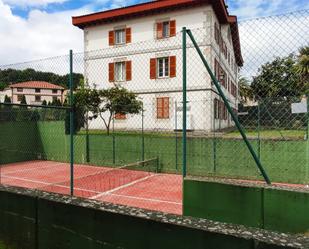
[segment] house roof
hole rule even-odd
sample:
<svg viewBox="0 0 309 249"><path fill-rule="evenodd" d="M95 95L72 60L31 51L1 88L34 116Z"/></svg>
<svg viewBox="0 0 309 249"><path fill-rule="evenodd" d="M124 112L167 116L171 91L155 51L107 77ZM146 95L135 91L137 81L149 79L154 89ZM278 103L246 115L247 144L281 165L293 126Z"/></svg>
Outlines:
<svg viewBox="0 0 309 249"><path fill-rule="evenodd" d="M32 88L49 89L53 89L64 90L64 88L58 85L53 84L48 82L42 81L30 81L26 82L22 82L13 84L10 85L11 88Z"/></svg>
<svg viewBox="0 0 309 249"><path fill-rule="evenodd" d="M241 53L240 41L239 37L237 20L236 16L229 16L224 0L158 0L149 2L110 10L106 11L99 12L86 15L72 17L72 21L73 25L78 27L82 29L86 27L101 24L108 23L151 15L182 9L186 9L189 7L195 7L203 5L211 4L221 24L231 24L233 44L236 55L237 63L239 66L243 66L243 59Z"/></svg>

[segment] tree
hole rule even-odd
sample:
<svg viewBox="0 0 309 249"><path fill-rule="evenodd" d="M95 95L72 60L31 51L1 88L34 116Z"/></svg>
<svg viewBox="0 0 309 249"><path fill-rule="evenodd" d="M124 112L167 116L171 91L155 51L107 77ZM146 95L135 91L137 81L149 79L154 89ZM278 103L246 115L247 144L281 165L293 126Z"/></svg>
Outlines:
<svg viewBox="0 0 309 249"><path fill-rule="evenodd" d="M85 111L89 112L88 118L91 119L101 118L103 121L106 128L108 135L110 132L110 125L113 117L116 113L123 114L137 114L141 112L142 108L142 101L137 100L137 96L133 93L124 88L116 86L112 88L102 90L92 89L81 89L81 91L75 95L76 99L75 100L78 106L83 107Z"/></svg>
<svg viewBox="0 0 309 249"><path fill-rule="evenodd" d="M282 58L277 58L273 61L265 64L258 70L259 75L253 78L253 81L251 86L253 91L254 96L256 99L263 98L271 98L288 99L292 97L300 97L304 92L303 88L300 84L299 77L295 69L296 64L295 57L292 55Z"/></svg>
<svg viewBox="0 0 309 249"><path fill-rule="evenodd" d="M301 82L302 81L305 91L306 91L305 94L309 94L309 46L304 46L306 47L302 47L299 51L298 60L297 58L296 70L298 74L299 72L300 78Z"/></svg>
<svg viewBox="0 0 309 249"><path fill-rule="evenodd" d="M45 100L43 100L42 103L43 106L47 106L47 101Z"/></svg>
<svg viewBox="0 0 309 249"><path fill-rule="evenodd" d="M20 104L27 105L26 99L24 94L23 96L22 94L22 98Z"/></svg>
<svg viewBox="0 0 309 249"><path fill-rule="evenodd" d="M4 102L5 103L11 103L11 98L9 96L5 95Z"/></svg>
<svg viewBox="0 0 309 249"><path fill-rule="evenodd" d="M253 94L252 87L251 89L250 83L248 79L244 77L241 77L239 80L239 91L241 99L241 103L244 103L250 100L254 99Z"/></svg>

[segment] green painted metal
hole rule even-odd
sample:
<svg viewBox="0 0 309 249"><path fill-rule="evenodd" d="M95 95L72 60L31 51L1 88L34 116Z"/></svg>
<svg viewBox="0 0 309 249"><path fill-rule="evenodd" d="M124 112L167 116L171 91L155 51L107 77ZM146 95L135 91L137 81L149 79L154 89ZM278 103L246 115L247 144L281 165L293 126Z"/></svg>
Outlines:
<svg viewBox="0 0 309 249"><path fill-rule="evenodd" d="M183 170L183 177L186 177L187 171L187 70L187 43L186 39L187 35L187 31L186 27L183 27L182 32L182 42L183 62L183 128L182 126L183 132L182 138L183 154L182 164Z"/></svg>
<svg viewBox="0 0 309 249"><path fill-rule="evenodd" d="M309 233L309 218L308 214L309 206L309 192L283 190L279 188L267 188L255 186L250 187L248 186L199 180L200 179L184 179L184 215L209 219L217 221L243 225L282 232L299 233Z"/></svg>
<svg viewBox="0 0 309 249"><path fill-rule="evenodd" d="M115 131L114 127L115 117L113 117L112 123L113 127L112 142L112 151L113 165L117 164L116 163L116 142Z"/></svg>
<svg viewBox="0 0 309 249"><path fill-rule="evenodd" d="M177 111L177 101L175 101L175 168L177 172L178 168L178 123L177 118L178 120Z"/></svg>
<svg viewBox="0 0 309 249"><path fill-rule="evenodd" d="M226 107L231 116L245 143L255 162L263 177L267 184L271 184L271 182L259 159L255 152L244 131L236 116L231 107L221 88L219 83L208 64L203 54L195 40L194 36L190 30L187 30L187 34L188 34L196 49L199 55L209 74L216 87L219 94L223 100Z"/></svg>
<svg viewBox="0 0 309 249"><path fill-rule="evenodd" d="M260 103L258 100L258 123L257 127L258 131L258 157L260 161L261 159L261 142L260 131L261 127L260 124L261 114L260 107Z"/></svg>
<svg viewBox="0 0 309 249"><path fill-rule="evenodd" d="M73 96L74 98L73 91L73 52L74 51L70 50L70 73L69 80L70 98L70 103L69 103L71 108L70 111L70 193L73 197L74 193L74 113L73 102L74 104Z"/></svg>
<svg viewBox="0 0 309 249"><path fill-rule="evenodd" d="M145 159L145 145L144 130L144 106L142 109L142 116L141 114L142 122L142 161L146 160Z"/></svg>

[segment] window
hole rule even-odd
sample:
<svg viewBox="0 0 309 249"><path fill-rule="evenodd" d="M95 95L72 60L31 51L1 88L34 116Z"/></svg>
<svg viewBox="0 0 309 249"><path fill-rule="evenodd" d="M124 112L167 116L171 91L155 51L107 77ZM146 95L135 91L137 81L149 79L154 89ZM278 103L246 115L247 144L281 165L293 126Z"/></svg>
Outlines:
<svg viewBox="0 0 309 249"><path fill-rule="evenodd" d="M219 119L219 115L218 104L218 99L214 99L214 117L215 119Z"/></svg>
<svg viewBox="0 0 309 249"><path fill-rule="evenodd" d="M58 92L58 90L56 89L52 89L52 93L55 94L59 93Z"/></svg>
<svg viewBox="0 0 309 249"><path fill-rule="evenodd" d="M17 92L23 92L23 88L17 88Z"/></svg>
<svg viewBox="0 0 309 249"><path fill-rule="evenodd" d="M126 70L125 69L125 62L116 62L115 65L115 81L119 82L121 81L125 81Z"/></svg>
<svg viewBox="0 0 309 249"><path fill-rule="evenodd" d="M120 45L128 43L132 42L131 41L131 28L125 28L121 29L118 29L109 31L108 37L109 45L111 46L116 45Z"/></svg>
<svg viewBox="0 0 309 249"><path fill-rule="evenodd" d="M169 98L167 97L159 97L161 98L157 98L157 119L168 119L169 117Z"/></svg>
<svg viewBox="0 0 309 249"><path fill-rule="evenodd" d="M157 61L157 67L158 69L157 74L158 78L170 77L169 76L169 58L167 57L163 58L158 58Z"/></svg>
<svg viewBox="0 0 309 249"><path fill-rule="evenodd" d="M168 38L170 35L170 23L168 22L163 22L163 38Z"/></svg>
<svg viewBox="0 0 309 249"><path fill-rule="evenodd" d="M166 21L157 23L156 26L157 39L159 39L168 38L176 35L176 21L174 20L170 20L172 21Z"/></svg>
<svg viewBox="0 0 309 249"><path fill-rule="evenodd" d="M35 89L35 93L40 93L41 91L41 89L37 88Z"/></svg>
<svg viewBox="0 0 309 249"><path fill-rule="evenodd" d="M115 114L115 119L118 120L122 120L126 119L126 114L118 113Z"/></svg>
<svg viewBox="0 0 309 249"><path fill-rule="evenodd" d="M54 96L52 99L53 99L53 102L58 101L58 98Z"/></svg>
<svg viewBox="0 0 309 249"><path fill-rule="evenodd" d="M122 61L124 62L109 63L109 82L114 82L131 81L132 79L132 61Z"/></svg>
<svg viewBox="0 0 309 249"><path fill-rule="evenodd" d="M17 101L20 101L18 102L22 101L23 97L23 95L17 95Z"/></svg>
<svg viewBox="0 0 309 249"><path fill-rule="evenodd" d="M35 102L40 102L41 100L41 96L40 95L36 95L35 98Z"/></svg>
<svg viewBox="0 0 309 249"><path fill-rule="evenodd" d="M115 44L124 44L125 42L125 29L118 29L120 30L115 30Z"/></svg>

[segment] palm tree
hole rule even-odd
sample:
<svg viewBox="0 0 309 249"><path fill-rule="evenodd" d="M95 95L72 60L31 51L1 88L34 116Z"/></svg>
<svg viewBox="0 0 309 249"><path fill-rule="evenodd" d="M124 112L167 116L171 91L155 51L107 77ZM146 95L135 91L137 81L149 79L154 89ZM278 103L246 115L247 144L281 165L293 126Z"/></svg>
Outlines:
<svg viewBox="0 0 309 249"><path fill-rule="evenodd" d="M248 101L248 100L252 100L254 99L253 92L248 79L244 77L241 77L239 80L239 92L242 104L243 103L244 103Z"/></svg>

